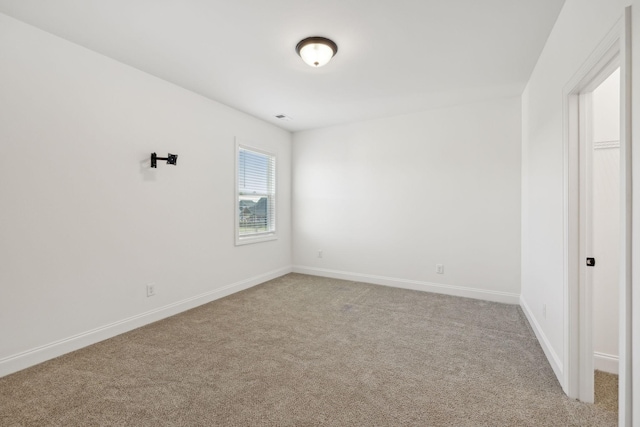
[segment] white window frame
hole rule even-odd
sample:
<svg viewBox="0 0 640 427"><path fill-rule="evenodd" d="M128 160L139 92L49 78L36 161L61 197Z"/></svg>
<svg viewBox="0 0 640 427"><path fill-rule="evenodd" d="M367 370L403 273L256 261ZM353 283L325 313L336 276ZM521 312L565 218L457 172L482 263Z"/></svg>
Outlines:
<svg viewBox="0 0 640 427"><path fill-rule="evenodd" d="M278 238L277 232L278 228L277 224L278 218L277 211L278 207L277 198L277 153L269 152L251 145L242 140L236 139L235 150L235 173L234 180L235 184L234 193L234 210L235 232L235 246L275 240ZM240 233L240 222L239 207L240 191L238 178L240 166L239 162L241 149L247 150L273 158L274 169L273 176L274 182L273 184L274 188L272 196L274 206L272 212L275 218L272 220L273 229L268 231L242 235Z"/></svg>

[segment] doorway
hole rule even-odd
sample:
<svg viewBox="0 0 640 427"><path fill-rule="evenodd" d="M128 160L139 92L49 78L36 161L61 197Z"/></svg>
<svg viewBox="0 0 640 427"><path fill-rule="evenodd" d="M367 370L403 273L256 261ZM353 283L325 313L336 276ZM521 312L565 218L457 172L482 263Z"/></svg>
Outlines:
<svg viewBox="0 0 640 427"><path fill-rule="evenodd" d="M594 332L595 319L599 319L598 326L603 327L603 317L609 319L619 313L617 299L611 297L611 288L619 283L602 285L603 281L612 279L604 276L617 276L616 262L619 258L619 251L606 253L603 246L620 246L620 232L610 233L614 226L610 220L612 215L619 215L620 207L603 206L603 196L620 194L614 190L607 195L603 188L621 187L622 179L618 161L617 175L609 176L606 185L599 185L599 191L595 191L594 178L603 179L603 159L610 161L615 152L605 152L604 146L613 145L613 140L620 140L620 117L619 108L612 111L602 111L611 105L603 105L603 99L611 98L610 89L620 91L620 79L615 87L611 88L616 81L607 81L620 66L619 50L615 45L600 60L574 89L569 107L576 124L569 130L574 132L570 141L574 143L570 157L574 163L575 188L569 193L574 201L574 210L570 215L570 221L575 228L573 268L576 288L570 298L575 305L576 330L571 338L578 344L577 352L573 355L578 371L574 379L576 383L576 397L585 402L594 403L594 353L596 336ZM601 341L606 341L608 352L599 354L617 355L617 341L610 348L610 336L598 342L598 347L605 345ZM596 293L596 280L598 296L607 293L607 308L614 313L604 313L601 299L594 305ZM607 235L608 241L603 243L602 235ZM618 333L610 330L609 334ZM599 166L596 171L594 163Z"/></svg>
<svg viewBox="0 0 640 427"><path fill-rule="evenodd" d="M632 413L631 364L632 357L631 302L631 131L631 9L626 7L624 15L567 84L563 92L565 102L564 177L565 222L564 226L565 306L564 333L563 388L569 397L593 403L594 395L594 339L593 335L594 313L593 275L594 267L587 267L588 258L596 258L593 253L593 235L588 234L592 229L593 214L590 209L593 202L586 171L590 171L594 159L593 146L587 147L588 140L593 142L593 123L587 119L591 114L593 92L619 68L619 82L620 104L618 128L619 132L619 173L616 180L619 189L619 233L618 328L618 368L619 376L618 401L619 425L630 426Z"/></svg>
<svg viewBox="0 0 640 427"><path fill-rule="evenodd" d="M587 257L593 259L592 265L585 263L584 291L592 294L592 312L591 319L593 367L595 371L593 396L584 400L617 409L617 396L619 348L618 338L620 255L621 242L620 235L620 68L616 68L610 75L608 66L594 82L598 86L591 91L580 93L580 105L585 111L579 116L586 121L581 124L580 148L584 148L586 157L581 164L581 173L584 177L585 186L580 197L585 197L584 212L584 244Z"/></svg>

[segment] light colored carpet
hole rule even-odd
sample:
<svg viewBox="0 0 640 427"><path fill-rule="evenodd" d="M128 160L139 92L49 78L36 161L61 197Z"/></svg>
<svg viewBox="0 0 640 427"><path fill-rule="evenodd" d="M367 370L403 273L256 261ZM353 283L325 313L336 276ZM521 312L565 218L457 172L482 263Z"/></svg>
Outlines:
<svg viewBox="0 0 640 427"><path fill-rule="evenodd" d="M563 393L519 307L495 303L295 274L289 275L0 379L0 425L5 426L320 426L616 426L616 412L568 399Z"/></svg>
<svg viewBox="0 0 640 427"><path fill-rule="evenodd" d="M596 370L594 374L594 396L595 404L605 410L617 412L618 404L618 375Z"/></svg>

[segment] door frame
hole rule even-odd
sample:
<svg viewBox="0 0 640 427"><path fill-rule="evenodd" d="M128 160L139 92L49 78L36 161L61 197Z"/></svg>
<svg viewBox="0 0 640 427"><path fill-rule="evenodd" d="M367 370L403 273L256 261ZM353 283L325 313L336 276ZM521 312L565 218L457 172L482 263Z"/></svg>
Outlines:
<svg viewBox="0 0 640 427"><path fill-rule="evenodd" d="M588 130L581 127L585 120L579 116L588 105L579 106L586 99L579 94L588 93L604 80L597 81L609 70L614 71L617 63L620 67L621 99L620 117L621 121L620 143L621 167L620 186L621 216L620 288L619 391L619 426L628 426L631 421L631 309L631 130L630 109L631 95L631 54L630 41L631 8L627 7L623 16L567 84L563 92L564 160L564 297L565 304L564 331L563 389L569 397L587 401L593 401L593 357L591 317L592 313L591 291L586 274L586 234L588 222L583 216L589 200L581 168L587 166L588 156L580 138Z"/></svg>
<svg viewBox="0 0 640 427"><path fill-rule="evenodd" d="M578 136L579 178L579 252L579 263L578 267L579 281L578 311L579 323L579 399L585 402L594 403L594 363L593 314L594 310L593 295L593 269L586 266L586 258L594 256L593 235L594 231L593 214L595 207L593 201L593 151L594 147L593 134L593 92L620 67L620 52L613 48L594 69L598 73L583 85L579 85L579 93L571 96L578 96L578 102L579 132ZM619 184L622 178L621 174L618 179Z"/></svg>

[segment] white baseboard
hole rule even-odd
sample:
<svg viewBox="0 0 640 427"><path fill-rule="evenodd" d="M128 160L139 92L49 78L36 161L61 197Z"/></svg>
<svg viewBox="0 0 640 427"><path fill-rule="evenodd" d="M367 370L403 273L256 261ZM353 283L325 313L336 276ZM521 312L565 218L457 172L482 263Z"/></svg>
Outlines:
<svg viewBox="0 0 640 427"><path fill-rule="evenodd" d="M293 271L298 273L347 280L356 281L387 286L399 288L416 290L470 298L512 304L519 304L519 294L479 289L442 284L411 280L364 274L301 266L294 266Z"/></svg>
<svg viewBox="0 0 640 427"><path fill-rule="evenodd" d="M198 295L106 325L61 340L0 359L0 377L4 376L79 349L171 316L257 285L289 273L293 271L291 266L283 268L256 276Z"/></svg>
<svg viewBox="0 0 640 427"><path fill-rule="evenodd" d="M605 372L611 373L616 375L620 372L618 370L619 360L618 356L608 354L604 353L594 352L594 369Z"/></svg>
<svg viewBox="0 0 640 427"><path fill-rule="evenodd" d="M557 378L563 389L565 389L563 369L563 364L551 345L550 343L526 302L521 295L520 300L520 305L542 348Z"/></svg>

